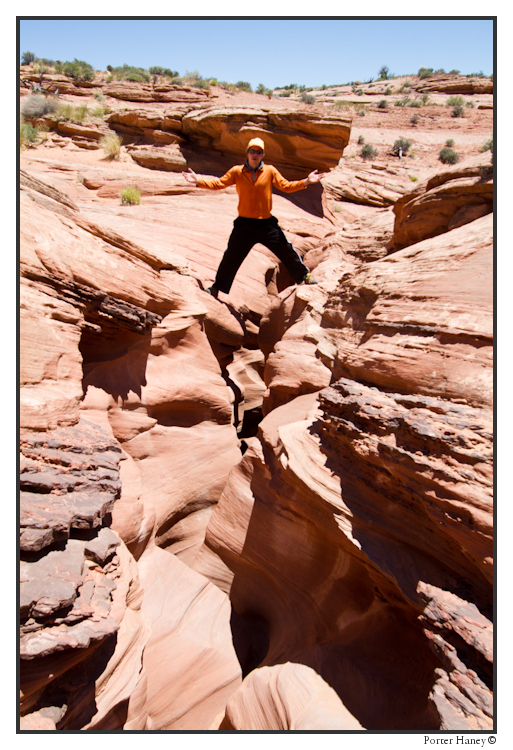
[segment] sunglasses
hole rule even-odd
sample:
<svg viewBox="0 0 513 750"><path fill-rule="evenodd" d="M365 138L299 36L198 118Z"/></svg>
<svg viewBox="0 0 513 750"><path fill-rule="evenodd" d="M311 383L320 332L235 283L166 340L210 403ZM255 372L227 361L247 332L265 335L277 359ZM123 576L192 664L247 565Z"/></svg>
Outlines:
<svg viewBox="0 0 513 750"><path fill-rule="evenodd" d="M263 155L263 151L259 149L250 148L248 151L251 154Z"/></svg>

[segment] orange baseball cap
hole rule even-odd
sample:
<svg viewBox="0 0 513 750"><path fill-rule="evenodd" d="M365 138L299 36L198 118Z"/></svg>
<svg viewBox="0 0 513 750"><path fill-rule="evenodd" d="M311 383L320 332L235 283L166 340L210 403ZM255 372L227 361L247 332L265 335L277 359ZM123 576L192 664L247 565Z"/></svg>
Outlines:
<svg viewBox="0 0 513 750"><path fill-rule="evenodd" d="M259 138L254 138L249 141L246 151L250 149L248 148L254 147L262 149L263 152L265 149L263 140Z"/></svg>

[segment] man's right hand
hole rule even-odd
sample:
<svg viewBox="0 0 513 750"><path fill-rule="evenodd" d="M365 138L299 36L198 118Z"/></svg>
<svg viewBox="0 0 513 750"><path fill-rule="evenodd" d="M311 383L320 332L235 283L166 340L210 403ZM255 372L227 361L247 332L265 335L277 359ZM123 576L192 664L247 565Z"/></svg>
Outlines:
<svg viewBox="0 0 513 750"><path fill-rule="evenodd" d="M190 183L196 185L198 184L198 179L199 179L196 173L190 168L189 167L188 172L182 172L182 176Z"/></svg>

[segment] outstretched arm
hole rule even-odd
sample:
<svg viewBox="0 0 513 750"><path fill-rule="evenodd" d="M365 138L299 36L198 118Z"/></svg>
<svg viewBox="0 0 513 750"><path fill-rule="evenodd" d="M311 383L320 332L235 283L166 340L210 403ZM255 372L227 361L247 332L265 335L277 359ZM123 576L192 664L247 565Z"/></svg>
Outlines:
<svg viewBox="0 0 513 750"><path fill-rule="evenodd" d="M219 190L235 184L235 168L230 169L227 173L220 178L210 177L201 177L194 172L190 167L187 172L182 172L182 176L190 183L199 187L214 190Z"/></svg>
<svg viewBox="0 0 513 750"><path fill-rule="evenodd" d="M190 183L196 185L198 184L198 175L190 168L189 167L188 172L182 172L182 176Z"/></svg>
<svg viewBox="0 0 513 750"><path fill-rule="evenodd" d="M306 177L304 181L306 187L309 183L310 184L316 183L326 176L326 173L321 173L319 174L317 170L314 170Z"/></svg>

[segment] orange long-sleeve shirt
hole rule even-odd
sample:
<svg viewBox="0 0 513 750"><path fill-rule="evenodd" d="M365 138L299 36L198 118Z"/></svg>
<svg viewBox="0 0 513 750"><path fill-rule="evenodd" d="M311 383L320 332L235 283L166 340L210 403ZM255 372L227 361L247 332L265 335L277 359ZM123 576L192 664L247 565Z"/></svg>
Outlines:
<svg viewBox="0 0 513 750"><path fill-rule="evenodd" d="M305 188L304 180L287 181L274 166L264 164L256 173L258 178L253 182L251 176L251 172L244 168L244 165L238 165L233 167L224 175L220 178L199 178L197 183L199 187L215 190L219 190L235 184L239 198L238 209L238 215L247 218L266 219L271 216L272 202L272 185L284 192L294 192Z"/></svg>

